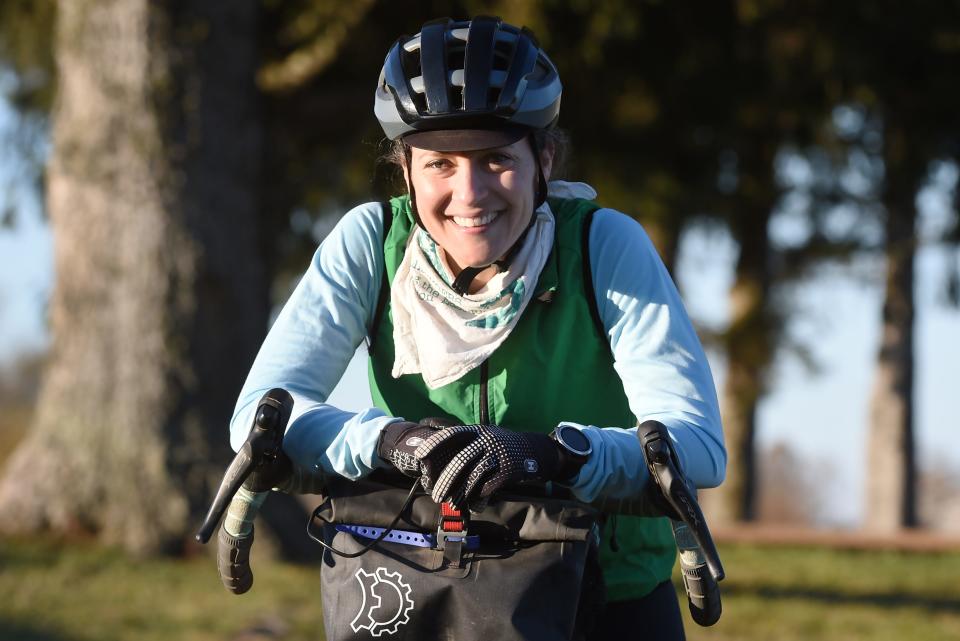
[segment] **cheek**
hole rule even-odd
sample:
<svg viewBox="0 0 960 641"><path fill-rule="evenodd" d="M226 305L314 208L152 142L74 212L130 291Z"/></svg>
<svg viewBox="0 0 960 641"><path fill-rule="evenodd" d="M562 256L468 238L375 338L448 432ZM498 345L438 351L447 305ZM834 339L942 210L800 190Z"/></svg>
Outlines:
<svg viewBox="0 0 960 641"><path fill-rule="evenodd" d="M422 218L426 216L432 216L437 208L439 198L435 186L428 181L413 179L412 184L415 194L417 210Z"/></svg>
<svg viewBox="0 0 960 641"><path fill-rule="evenodd" d="M509 192L514 205L517 208L524 211L532 211L535 203L535 196L538 184L536 176L526 175L518 176L509 187Z"/></svg>
<svg viewBox="0 0 960 641"><path fill-rule="evenodd" d="M420 177L419 179L415 178L413 184L417 197L418 203L429 203L433 206L440 204L449 199L450 195L450 187L448 183L442 180L430 179Z"/></svg>
<svg viewBox="0 0 960 641"><path fill-rule="evenodd" d="M502 176L499 182L500 192L506 195L512 201L517 202L521 202L531 195L531 185L535 185L535 181L528 172L515 172Z"/></svg>

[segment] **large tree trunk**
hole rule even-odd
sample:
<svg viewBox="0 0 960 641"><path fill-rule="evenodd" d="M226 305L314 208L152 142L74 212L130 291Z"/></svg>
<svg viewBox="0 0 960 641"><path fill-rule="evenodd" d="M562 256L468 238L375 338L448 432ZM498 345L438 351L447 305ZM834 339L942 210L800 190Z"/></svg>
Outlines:
<svg viewBox="0 0 960 641"><path fill-rule="evenodd" d="M56 48L59 79L47 189L49 212L54 231L57 282L49 308L54 343L32 430L10 461L0 485L0 528L22 532L84 530L143 553L178 549L197 524L227 459L226 426L241 382L267 324L267 300L257 241L258 173L261 142L254 82L256 60L255 1L150 3L145 0L62 1L59 8Z"/></svg>
<svg viewBox="0 0 960 641"><path fill-rule="evenodd" d="M904 132L888 131L886 161L887 174L884 201L886 208L886 287L882 318L881 338L871 399L868 444L865 527L875 531L891 532L903 527L915 527L918 523L916 497L916 470L913 425L914 341L914 262L917 243L915 195L919 183L916 177L923 172L922 162L911 158Z"/></svg>

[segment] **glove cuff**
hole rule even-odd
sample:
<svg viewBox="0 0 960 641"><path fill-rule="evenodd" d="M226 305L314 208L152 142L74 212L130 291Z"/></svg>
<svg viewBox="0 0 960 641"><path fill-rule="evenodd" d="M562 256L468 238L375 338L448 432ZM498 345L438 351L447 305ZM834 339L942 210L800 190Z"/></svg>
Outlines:
<svg viewBox="0 0 960 641"><path fill-rule="evenodd" d="M580 457L574 457L564 448L554 441L554 445L558 452L559 459L557 475L553 480L565 484L572 484L575 480L586 461L586 460Z"/></svg>
<svg viewBox="0 0 960 641"><path fill-rule="evenodd" d="M569 462L565 459L569 458L558 443L549 436L536 433L526 433L524 436L532 448L539 463L540 469L530 477L543 481L561 481L567 478L564 474Z"/></svg>
<svg viewBox="0 0 960 641"><path fill-rule="evenodd" d="M435 433L437 429L410 422L398 421L387 425L382 429L378 440L377 455L385 462L389 463L408 476L420 476L419 465L414 455L417 448L427 436Z"/></svg>

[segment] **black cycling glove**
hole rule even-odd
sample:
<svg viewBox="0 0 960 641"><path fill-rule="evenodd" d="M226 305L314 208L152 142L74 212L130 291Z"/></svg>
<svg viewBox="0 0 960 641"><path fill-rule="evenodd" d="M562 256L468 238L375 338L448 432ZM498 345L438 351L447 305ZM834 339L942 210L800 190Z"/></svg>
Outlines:
<svg viewBox="0 0 960 641"><path fill-rule="evenodd" d="M422 474L421 481L436 503L447 501L462 509L468 505L485 499L503 487L525 481L548 481L557 479L562 467L562 454L560 446L547 435L513 431L494 425L459 425L443 429L427 437L414 453Z"/></svg>
<svg viewBox="0 0 960 641"><path fill-rule="evenodd" d="M377 453L380 458L390 463L404 474L413 478L421 476L420 464L413 454L425 438L436 433L441 419L426 419L420 423L401 421L390 423L382 429L378 442Z"/></svg>

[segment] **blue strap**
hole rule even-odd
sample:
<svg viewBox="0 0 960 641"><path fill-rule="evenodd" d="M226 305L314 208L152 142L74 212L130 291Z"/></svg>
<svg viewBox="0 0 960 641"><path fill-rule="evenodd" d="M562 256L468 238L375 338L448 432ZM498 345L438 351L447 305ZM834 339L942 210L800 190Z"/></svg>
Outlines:
<svg viewBox="0 0 960 641"><path fill-rule="evenodd" d="M436 536L432 534L425 534L418 532L398 530L391 530L382 541L436 549ZM368 539L376 539L384 532L385 528L370 526L346 524L337 524L334 529ZM463 537L457 537L448 533L446 537L448 541L457 538L462 538L466 550L473 550L479 548L479 535L470 535Z"/></svg>

